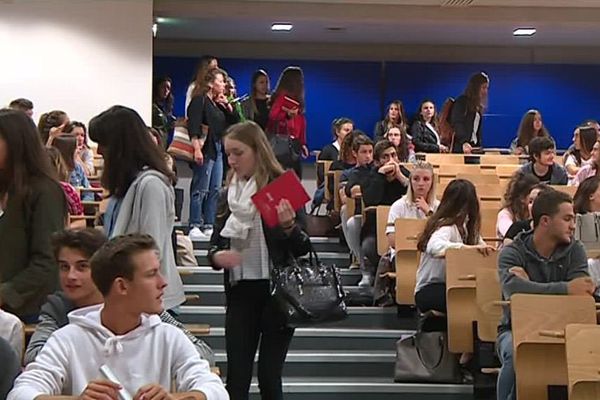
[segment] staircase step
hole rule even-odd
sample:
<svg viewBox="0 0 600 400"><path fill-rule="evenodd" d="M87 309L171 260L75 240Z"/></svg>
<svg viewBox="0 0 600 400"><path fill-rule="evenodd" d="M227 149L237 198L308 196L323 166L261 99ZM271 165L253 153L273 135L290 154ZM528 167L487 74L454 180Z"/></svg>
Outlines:
<svg viewBox="0 0 600 400"><path fill-rule="evenodd" d="M463 400L472 399L473 393L472 385L409 383L395 383L391 378L371 377L358 378L354 377L283 377L283 390L286 400L397 400L405 399L410 400ZM250 390L250 400L260 400L257 380L253 379Z"/></svg>
<svg viewBox="0 0 600 400"><path fill-rule="evenodd" d="M359 329L335 328L297 328L290 346L290 350L364 350L384 351L394 350L395 342L402 336L414 333L414 331L408 330ZM225 350L225 329L222 327L211 327L210 335L201 337L215 350Z"/></svg>
<svg viewBox="0 0 600 400"><path fill-rule="evenodd" d="M416 329L416 321L412 318L398 318L396 307L381 308L379 307L348 307L348 317L344 320L320 325L321 328L348 328L399 329L412 330ZM224 327L225 310L225 306L201 306L183 305L180 309L180 320L184 323L201 323L208 324L212 327Z"/></svg>
<svg viewBox="0 0 600 400"><path fill-rule="evenodd" d="M318 256L321 262L330 265L334 265L341 268L347 268L350 264L350 260L349 255L347 249L346 252L332 252L318 251ZM203 266L209 266L208 256L207 258L208 250L207 249L194 249L194 255L197 261L198 265Z"/></svg>
<svg viewBox="0 0 600 400"><path fill-rule="evenodd" d="M347 253L349 248L345 244L340 242L339 238L325 237L311 237L310 239L314 249L317 253L324 252L340 252ZM207 250L209 247L209 239L204 239L202 240L196 240L192 241L194 250Z"/></svg>
<svg viewBox="0 0 600 400"><path fill-rule="evenodd" d="M197 284L210 285L223 285L223 270L215 270L210 267L202 266L181 266L177 268L180 273L183 283L187 285ZM340 275L342 280L342 285L347 286L351 286L356 285L361 278L361 272L357 269L339 268Z"/></svg>
<svg viewBox="0 0 600 400"><path fill-rule="evenodd" d="M322 351L308 350L290 350L287 355L283 371L284 377L299 376L323 377L332 374L343 376L376 377L388 376L392 379L395 360L395 351L353 350ZM223 376L227 376L227 359L225 351L215 351L215 358ZM258 360L257 354L254 362Z"/></svg>

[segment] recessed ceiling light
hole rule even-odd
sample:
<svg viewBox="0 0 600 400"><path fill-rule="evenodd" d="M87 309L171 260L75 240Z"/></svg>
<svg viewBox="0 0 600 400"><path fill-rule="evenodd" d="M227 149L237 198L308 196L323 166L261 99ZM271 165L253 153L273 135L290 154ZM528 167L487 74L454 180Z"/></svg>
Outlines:
<svg viewBox="0 0 600 400"><path fill-rule="evenodd" d="M513 35L516 36L532 36L536 33L536 29L534 28L518 28L513 31Z"/></svg>
<svg viewBox="0 0 600 400"><path fill-rule="evenodd" d="M156 20L157 23L163 23L167 22L167 18L161 17L157 17Z"/></svg>
<svg viewBox="0 0 600 400"><path fill-rule="evenodd" d="M293 27L294 26L290 23L273 23L271 27L271 30L274 31L291 31Z"/></svg>

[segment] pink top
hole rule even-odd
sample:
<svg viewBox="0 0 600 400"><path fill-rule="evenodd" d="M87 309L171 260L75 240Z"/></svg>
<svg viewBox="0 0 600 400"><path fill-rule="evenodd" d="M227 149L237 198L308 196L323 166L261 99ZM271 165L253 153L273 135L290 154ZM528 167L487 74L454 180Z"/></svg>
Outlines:
<svg viewBox="0 0 600 400"><path fill-rule="evenodd" d="M592 176L596 175L596 169L592 166L594 165L586 165L581 168L573 179L569 184L571 186L577 186L586 179Z"/></svg>
<svg viewBox="0 0 600 400"><path fill-rule="evenodd" d="M498 238L503 238L510 227L513 224L514 220L513 216L511 212L508 208L504 208L498 213L497 220L496 229L496 233Z"/></svg>
<svg viewBox="0 0 600 400"><path fill-rule="evenodd" d="M69 215L74 216L78 216L83 215L84 211L80 196L76 189L68 183L64 182L59 182L65 194L67 201L68 211Z"/></svg>

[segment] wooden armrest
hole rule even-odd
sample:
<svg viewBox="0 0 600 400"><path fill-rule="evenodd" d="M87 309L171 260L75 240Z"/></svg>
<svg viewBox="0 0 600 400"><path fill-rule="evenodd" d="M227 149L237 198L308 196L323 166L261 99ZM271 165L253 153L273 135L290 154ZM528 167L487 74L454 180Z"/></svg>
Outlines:
<svg viewBox="0 0 600 400"><path fill-rule="evenodd" d="M482 237L483 241L488 242L502 242L504 239L496 237Z"/></svg>
<svg viewBox="0 0 600 400"><path fill-rule="evenodd" d="M476 276L474 274L471 274L467 275L459 276L458 279L460 281L474 281L476 280Z"/></svg>
<svg viewBox="0 0 600 400"><path fill-rule="evenodd" d="M190 332L195 335L208 335L210 332L210 326L207 324L184 324L185 328Z"/></svg>
<svg viewBox="0 0 600 400"><path fill-rule="evenodd" d="M81 192L95 192L100 193L104 192L104 188L90 187L87 188L83 187L78 187L75 189Z"/></svg>
<svg viewBox="0 0 600 400"><path fill-rule="evenodd" d="M394 272L386 272L384 273L379 275L381 279L382 278L396 279L396 273Z"/></svg>
<svg viewBox="0 0 600 400"><path fill-rule="evenodd" d="M497 300L492 302L492 304L495 306L510 306L510 301L504 301Z"/></svg>
<svg viewBox="0 0 600 400"><path fill-rule="evenodd" d="M369 206L364 209L365 212L372 212L377 210L377 206Z"/></svg>
<svg viewBox="0 0 600 400"><path fill-rule="evenodd" d="M26 324L24 327L24 331L25 335L29 335L33 334L37 327L37 324Z"/></svg>
<svg viewBox="0 0 600 400"><path fill-rule="evenodd" d="M481 373L488 375L498 375L500 370L500 368L481 368Z"/></svg>
<svg viewBox="0 0 600 400"><path fill-rule="evenodd" d="M101 203L100 201L81 201L82 205L86 206L90 206L99 207Z"/></svg>
<svg viewBox="0 0 600 400"><path fill-rule="evenodd" d="M214 373L219 376L221 375L220 368L218 367L211 367L210 369L212 373Z"/></svg>
<svg viewBox="0 0 600 400"><path fill-rule="evenodd" d="M186 301L196 301L200 300L200 296L196 294L187 294L185 295Z"/></svg>
<svg viewBox="0 0 600 400"><path fill-rule="evenodd" d="M565 338L565 334L564 331L557 331L545 330L541 330L538 332L540 336L554 338L558 338L563 339Z"/></svg>

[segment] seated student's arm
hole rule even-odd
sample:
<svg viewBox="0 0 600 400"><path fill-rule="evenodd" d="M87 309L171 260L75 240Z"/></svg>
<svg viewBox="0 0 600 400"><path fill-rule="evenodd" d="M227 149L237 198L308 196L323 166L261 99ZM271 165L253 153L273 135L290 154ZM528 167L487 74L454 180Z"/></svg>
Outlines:
<svg viewBox="0 0 600 400"><path fill-rule="evenodd" d="M58 337L55 335L50 336L46 344L39 353L34 362L28 365L27 369L16 378L12 391L9 393L8 400L29 400L33 399L40 400L45 399L51 396L57 396L63 393L63 385L68 377L68 371L70 367L68 363L68 355L70 351L70 345L64 336Z"/></svg>
<svg viewBox="0 0 600 400"><path fill-rule="evenodd" d="M388 242L389 247L393 249L395 248L395 220L402 217L402 212L404 208L403 205L404 203L398 200L393 203L389 210L386 229L385 228L386 235Z"/></svg>
<svg viewBox="0 0 600 400"><path fill-rule="evenodd" d="M48 340L48 339L53 332L59 329L57 321L46 314L42 313L33 335L31 337L26 349L24 357L24 364L26 367L29 363L33 362Z"/></svg>
<svg viewBox="0 0 600 400"><path fill-rule="evenodd" d="M552 182L552 184L561 185L567 185L568 181L568 176L567 172L564 167L556 163L555 162L554 167L559 171L555 174L557 175L556 180L556 182Z"/></svg>
<svg viewBox="0 0 600 400"><path fill-rule="evenodd" d="M435 231L431 236L427 244L426 251L428 253L435 257L444 257L447 250L452 249L459 249L466 246L461 242L457 242L451 241L455 227L451 226L443 226Z"/></svg>
<svg viewBox="0 0 600 400"><path fill-rule="evenodd" d="M504 237L509 229L514 223L512 214L508 209L504 208L505 209L500 210L497 217L497 229L501 236Z"/></svg>
<svg viewBox="0 0 600 400"><path fill-rule="evenodd" d="M498 263L500 283L505 298L509 298L513 293L538 294L568 294L568 282L550 282L548 283L534 282L524 278L517 273L511 272L511 269L518 268L525 270L525 265L526 259L522 256L514 245L511 244L503 248L499 255Z"/></svg>
<svg viewBox="0 0 600 400"><path fill-rule="evenodd" d="M571 154L568 154L565 160L564 165L565 169L566 169L569 175L574 176L576 175L580 168L580 167L577 166L575 157Z"/></svg>
<svg viewBox="0 0 600 400"><path fill-rule="evenodd" d="M190 341L176 328L171 328L176 331L169 338L169 344L170 348L174 353L172 359L171 371L175 379L175 386L178 393L176 398L188 398L208 400L228 400L229 396L220 378L215 374L211 372L208 363L200 358ZM188 397L192 395L196 397Z"/></svg>

